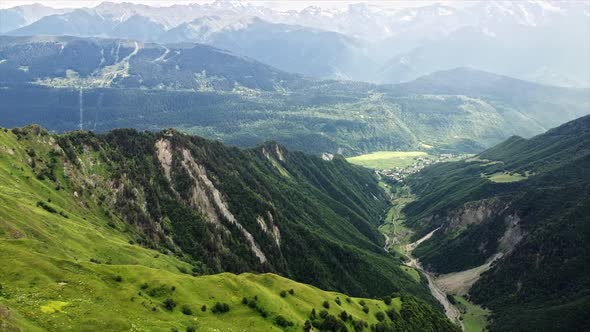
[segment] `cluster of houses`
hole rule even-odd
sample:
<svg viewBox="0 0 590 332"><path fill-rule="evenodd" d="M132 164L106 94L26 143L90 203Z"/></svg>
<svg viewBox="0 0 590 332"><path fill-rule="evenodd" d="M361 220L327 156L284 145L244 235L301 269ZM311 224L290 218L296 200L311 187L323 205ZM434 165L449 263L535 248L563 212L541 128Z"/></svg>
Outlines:
<svg viewBox="0 0 590 332"><path fill-rule="evenodd" d="M409 175L416 173L420 171L424 168L430 165L443 162L454 161L468 158L471 155L464 154L460 155L450 154L441 154L437 156L432 156L424 157L420 156L415 158L414 163L406 167L394 167L390 169L386 169L376 170L377 174L380 176L389 178L401 183L403 183L405 178Z"/></svg>

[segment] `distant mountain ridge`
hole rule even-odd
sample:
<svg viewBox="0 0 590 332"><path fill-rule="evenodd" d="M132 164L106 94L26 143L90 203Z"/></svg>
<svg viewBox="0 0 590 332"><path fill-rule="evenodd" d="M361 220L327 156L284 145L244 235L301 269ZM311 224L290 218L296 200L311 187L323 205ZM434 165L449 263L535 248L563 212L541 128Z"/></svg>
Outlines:
<svg viewBox="0 0 590 332"><path fill-rule="evenodd" d="M282 70L299 73L313 77L329 77L341 79L369 79L371 75L363 74L363 69L354 69L371 66L371 59L363 51L361 42L350 37L334 32L309 28L298 25L292 25L271 23L256 17L237 20L230 20L215 16L207 16L180 25L165 32L158 40L163 43L180 42L197 42L211 45L253 58Z"/></svg>
<svg viewBox="0 0 590 332"><path fill-rule="evenodd" d="M62 37L14 37L2 36L0 40L0 52L3 62L0 66L1 79L4 83L33 82L61 87L110 87L209 90L230 90L242 88L274 91L302 81L300 76L283 72L255 60L202 44L178 44L165 46L128 40ZM33 54L30 47L36 48Z"/></svg>
<svg viewBox="0 0 590 332"><path fill-rule="evenodd" d="M0 95L5 102L0 109L0 124L9 127L38 123L60 132L83 128L104 132L115 128L126 127L148 130L174 128L241 146L253 146L272 138L290 148L318 154L325 152L351 155L380 150L424 150L426 145L438 152L478 152L515 134L529 137L588 113L590 108L590 90L561 88L527 82L504 76L463 68L432 74L408 83L393 85L378 85L346 81L320 81L282 71L249 58L201 44L176 44L164 45L117 39L62 37L4 37L0 38Z"/></svg>
<svg viewBox="0 0 590 332"><path fill-rule="evenodd" d="M382 39L405 33L416 33L428 26L431 29L444 27L447 33L463 26L476 25L489 28L498 23L526 26L541 26L552 23L555 19L570 13L590 17L590 10L585 1L566 1L534 0L518 2L508 1L474 1L472 6L460 7L450 6L438 3L408 8L392 8L362 3L354 4L341 8L323 8L319 6L310 6L299 11L293 10L281 11L246 1L218 0L211 3L199 4L175 5L167 7L153 7L140 4L104 2L92 8L85 9L112 21L123 22L134 16L145 16L169 29L208 15L212 15L225 18L256 17L275 23L302 25L319 29L338 32L364 39ZM28 24L44 17L60 13L73 11L76 9L67 9L40 11L34 15L24 13L26 9L32 7L21 6L2 10L4 12L21 12Z"/></svg>
<svg viewBox="0 0 590 332"><path fill-rule="evenodd" d="M395 83L408 81L432 72L466 66L533 81L563 86L590 86L590 79L587 75L590 52L587 41L590 37L589 33L590 1L480 1L468 6L451 6L436 4L420 7L395 9L357 3L341 9L309 7L299 11L281 11L246 1L219 0L212 3L181 5L160 8L126 3L118 4L106 2L92 8L55 11L39 10L41 18L20 14L21 7L0 11L0 16L17 17L10 20L28 23L15 29L6 28L5 33L24 36L44 34L137 39L143 41L164 43L168 41L183 42L198 41L246 55L284 70L319 78L360 80L381 83ZM307 59L307 65L301 61Z"/></svg>

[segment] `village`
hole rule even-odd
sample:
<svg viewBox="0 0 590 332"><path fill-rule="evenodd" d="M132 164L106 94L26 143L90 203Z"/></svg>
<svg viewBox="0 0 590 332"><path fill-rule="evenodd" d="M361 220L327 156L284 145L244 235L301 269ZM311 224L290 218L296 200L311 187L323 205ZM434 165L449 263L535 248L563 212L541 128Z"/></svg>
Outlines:
<svg viewBox="0 0 590 332"><path fill-rule="evenodd" d="M454 161L465 159L472 156L468 154L462 154L458 155L447 153L438 155L420 156L414 158L414 163L408 166L404 167L397 166L389 169L377 169L375 170L378 175L384 177L403 183L406 177L412 174L414 174L420 171L426 167L438 163Z"/></svg>

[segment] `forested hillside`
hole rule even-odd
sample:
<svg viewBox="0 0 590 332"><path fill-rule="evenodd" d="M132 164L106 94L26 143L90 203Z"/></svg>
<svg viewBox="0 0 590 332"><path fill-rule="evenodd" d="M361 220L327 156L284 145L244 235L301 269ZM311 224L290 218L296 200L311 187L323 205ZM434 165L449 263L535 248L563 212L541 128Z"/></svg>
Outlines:
<svg viewBox="0 0 590 332"><path fill-rule="evenodd" d="M39 36L35 37L15 37L1 36L0 41L0 58L3 60L0 67L0 82L5 83L35 82L41 85L56 87L83 88L116 87L127 88L193 90L214 90L221 91L237 89L255 89L265 91L272 91L285 88L290 85L300 83L303 79L297 75L287 73L248 58L209 46L198 44L161 45L127 40L112 39L60 37Z"/></svg>
<svg viewBox="0 0 590 332"><path fill-rule="evenodd" d="M418 198L403 210L408 217L408 224L419 230L417 237L441 226L431 239L418 246L414 252L429 269L441 273L456 272L476 267L493 260L492 266L470 290L472 300L491 308L494 313L492 327L493 331L568 330L587 330L590 326L587 314L590 304L588 275L589 260L590 186L590 117L585 116L528 140L518 137L513 137L499 145L465 161L436 165L427 169L410 179L410 186Z"/></svg>
<svg viewBox="0 0 590 332"><path fill-rule="evenodd" d="M100 136L83 131L54 136L37 126L10 130L0 128L0 248L0 326L10 331L83 330L89 326L103 330L189 330L193 328L248 328L252 330L282 329L286 331L343 329L361 331L377 328L410 331L423 328L435 331L459 330L443 316L424 281L417 281L400 269L400 259L383 250L383 238L376 228L388 203L371 171L348 164L341 156L329 161L285 149L273 142L246 151L196 137L186 136L171 130L157 133L117 130ZM276 275L281 275L328 290L338 290L347 294L329 292ZM229 274L247 272L274 272L276 274ZM357 295L384 299L375 300L349 297Z"/></svg>
<svg viewBox="0 0 590 332"><path fill-rule="evenodd" d="M0 99L0 126L13 127L38 123L50 130L62 132L81 128L101 132L124 127L153 130L175 127L184 132L222 140L228 144L250 147L268 140L275 140L288 148L318 154L325 152L340 153L349 156L378 150L423 150L431 146L432 152L478 152L515 134L529 137L588 113L590 108L590 90L550 87L469 69L460 69L433 74L406 84L380 86L364 83L341 81L316 81L290 74L235 54L198 44L172 45L147 44L121 40L61 37L0 37Z"/></svg>
<svg viewBox="0 0 590 332"><path fill-rule="evenodd" d="M117 130L104 135L79 132L58 136L50 135L36 126L4 132L3 155L7 180L39 183L43 189L30 192L38 199L31 203L51 211L68 214L67 205L56 202L52 195L67 194L82 207L107 219L110 226L127 234L135 243L183 258L192 265L196 274L255 271L277 273L330 290L339 290L353 295L378 296L402 289L433 303L424 284L416 283L397 267L400 262L383 250L384 238L376 229L388 202L370 171L349 164L340 156L330 161L287 150L274 143L247 150L226 147L218 143L169 131L157 133L142 133L131 130ZM13 167L15 160L28 166ZM105 262L110 257L93 257Z"/></svg>

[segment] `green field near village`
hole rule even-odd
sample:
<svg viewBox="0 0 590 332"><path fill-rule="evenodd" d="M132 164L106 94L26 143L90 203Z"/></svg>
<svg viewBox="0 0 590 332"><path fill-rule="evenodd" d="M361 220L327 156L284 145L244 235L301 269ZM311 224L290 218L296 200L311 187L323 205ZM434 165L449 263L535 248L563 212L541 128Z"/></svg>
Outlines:
<svg viewBox="0 0 590 332"><path fill-rule="evenodd" d="M348 158L346 159L351 163L363 166L368 168L383 169L388 169L396 167L407 167L413 164L417 157L428 158L432 158L434 157L425 152L419 151L379 151L371 153Z"/></svg>

